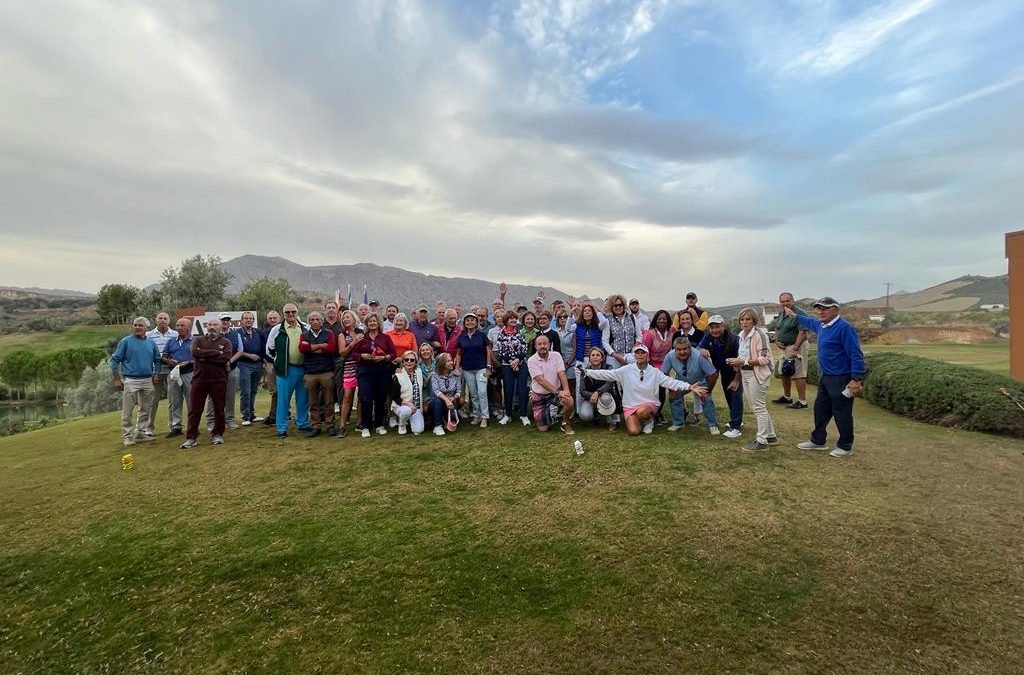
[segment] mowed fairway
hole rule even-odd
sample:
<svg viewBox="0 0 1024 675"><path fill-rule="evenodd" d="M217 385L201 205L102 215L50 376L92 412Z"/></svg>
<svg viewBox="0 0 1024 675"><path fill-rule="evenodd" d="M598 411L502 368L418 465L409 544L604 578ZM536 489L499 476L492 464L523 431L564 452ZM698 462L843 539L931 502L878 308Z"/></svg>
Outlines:
<svg viewBox="0 0 1024 675"><path fill-rule="evenodd" d="M227 444L181 451L169 440L134 447L135 470L122 472L116 413L0 440L0 617L0 673L290 672L357 673L945 672L999 673L1024 672L1024 455L1021 441L933 427L901 419L858 400L856 453L843 461L792 447L807 436L811 412L773 409L783 445L761 456L745 455L737 441L711 439L702 428L633 439L593 428L580 431L587 453L577 458L568 437L515 427L460 430L454 437L292 438L279 442L264 425L228 433Z"/></svg>

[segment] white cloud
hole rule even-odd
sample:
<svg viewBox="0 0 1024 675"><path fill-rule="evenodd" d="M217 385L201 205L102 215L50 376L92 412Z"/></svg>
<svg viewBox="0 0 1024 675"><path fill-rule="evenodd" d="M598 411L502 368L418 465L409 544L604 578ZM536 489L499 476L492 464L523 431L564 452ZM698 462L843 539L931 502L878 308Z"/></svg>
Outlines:
<svg viewBox="0 0 1024 675"><path fill-rule="evenodd" d="M818 44L800 54L785 69L791 71L805 71L818 76L827 76L835 74L870 55L897 29L933 7L937 0L911 0L907 2L897 2L867 11L853 20L841 25Z"/></svg>

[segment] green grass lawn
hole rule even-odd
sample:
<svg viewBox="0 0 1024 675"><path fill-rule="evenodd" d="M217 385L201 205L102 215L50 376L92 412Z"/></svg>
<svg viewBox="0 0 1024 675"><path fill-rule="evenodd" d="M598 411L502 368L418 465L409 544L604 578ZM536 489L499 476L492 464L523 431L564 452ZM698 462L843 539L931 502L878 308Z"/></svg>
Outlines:
<svg viewBox="0 0 1024 675"><path fill-rule="evenodd" d="M26 348L37 354L46 354L71 348L86 347L105 347L110 340L128 335L131 331L131 326L119 326L80 324L71 326L60 332L42 332L16 333L0 335L0 358L11 352Z"/></svg>
<svg viewBox="0 0 1024 675"><path fill-rule="evenodd" d="M868 345L863 348L869 352L891 351L924 357L960 365L968 365L1007 375L1009 374L1009 341L997 341L996 342L976 344L934 343L920 344Z"/></svg>
<svg viewBox="0 0 1024 675"><path fill-rule="evenodd" d="M843 461L792 447L809 433L810 412L773 408L783 445L761 456L745 455L739 444L693 429L632 439L597 429L580 430L587 452L577 458L568 437L517 428L462 429L454 437L277 438L263 425L227 433L227 444L181 451L169 440L134 447L135 470L122 472L117 414L103 415L0 440L0 672L77 673L265 672L381 673L922 672L1010 673L1024 671L1023 443L910 422L858 401L856 453Z"/></svg>

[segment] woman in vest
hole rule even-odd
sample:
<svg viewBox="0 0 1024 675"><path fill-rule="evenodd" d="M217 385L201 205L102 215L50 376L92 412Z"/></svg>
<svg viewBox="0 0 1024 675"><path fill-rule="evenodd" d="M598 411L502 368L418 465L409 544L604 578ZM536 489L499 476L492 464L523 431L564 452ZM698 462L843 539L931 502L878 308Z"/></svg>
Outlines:
<svg viewBox="0 0 1024 675"><path fill-rule="evenodd" d="M637 333L635 318L627 312L626 299L621 294L614 294L605 300L605 308L606 322L603 328L602 343L612 365L624 365L634 362L633 348L639 343L642 336Z"/></svg>

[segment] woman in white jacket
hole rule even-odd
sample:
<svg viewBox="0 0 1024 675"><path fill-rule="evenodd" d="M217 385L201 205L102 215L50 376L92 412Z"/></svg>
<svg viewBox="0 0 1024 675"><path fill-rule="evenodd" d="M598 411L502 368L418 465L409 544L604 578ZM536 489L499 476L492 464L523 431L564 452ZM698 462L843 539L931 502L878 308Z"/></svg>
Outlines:
<svg viewBox="0 0 1024 675"><path fill-rule="evenodd" d="M418 364L418 358L416 352L408 350L402 354L400 367L392 378L392 411L398 419L398 431L400 435L407 433L407 425L411 428L413 435L419 435L424 429L423 404L423 383Z"/></svg>
<svg viewBox="0 0 1024 675"><path fill-rule="evenodd" d="M692 391L694 395L703 399L707 396L707 388L671 378L649 364L649 352L647 346L641 343L635 346L632 355L636 361L613 370L586 369L584 375L594 380L614 381L618 383L622 396L622 404L626 427L630 436L636 436L641 433L650 434L654 426L654 415L659 411L659 387L677 391Z"/></svg>

